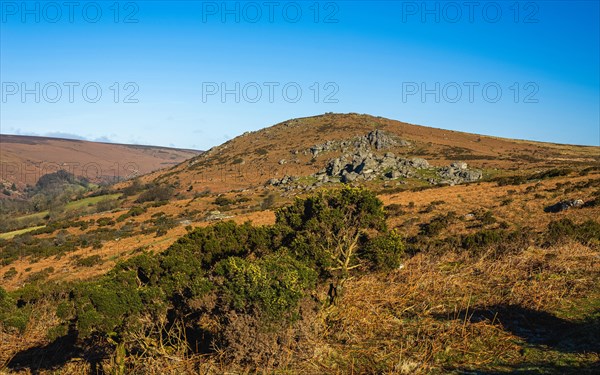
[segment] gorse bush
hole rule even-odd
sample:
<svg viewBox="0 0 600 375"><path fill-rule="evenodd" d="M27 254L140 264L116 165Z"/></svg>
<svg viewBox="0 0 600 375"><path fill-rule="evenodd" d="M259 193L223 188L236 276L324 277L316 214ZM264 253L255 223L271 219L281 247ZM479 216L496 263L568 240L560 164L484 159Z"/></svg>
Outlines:
<svg viewBox="0 0 600 375"><path fill-rule="evenodd" d="M398 268L405 253L405 247L403 238L394 231L376 236L368 241L359 254L360 258L368 262L370 268L378 270L392 270Z"/></svg>
<svg viewBox="0 0 600 375"><path fill-rule="evenodd" d="M327 296L315 297L320 286L330 282L341 283L349 274L360 270L397 268L404 253L403 239L394 232L387 232L382 203L374 194L366 190L346 187L340 190L326 191L295 201L293 205L277 210L275 225L254 227L249 223L220 222L211 226L193 229L160 254L144 253L119 263L107 274L96 281L80 282L72 286L57 304L56 314L62 321L61 327L52 328L52 337L71 331L81 340L103 338L108 342L127 343L128 352L143 350L132 332L158 332L148 326L149 322L166 322L167 326L183 321L189 336L188 350L219 348L226 349L228 345L243 345L238 340L251 340L244 332L247 326L231 323L245 318L257 325L290 329L301 316L301 301L314 304ZM23 310L16 307L16 301L2 295L2 318L24 316L14 313ZM39 292L33 287L28 289L25 307L40 297ZM100 261L99 256L74 260L83 265L93 265ZM13 324L22 326L27 320L17 319ZM161 335L155 335L152 340L165 340ZM157 216L151 220L162 220L164 216ZM249 357L254 349L249 343ZM227 327L226 331L219 331L219 327Z"/></svg>
<svg viewBox="0 0 600 375"><path fill-rule="evenodd" d="M445 215L441 215L435 216L429 223L421 224L419 233L424 236L428 236L430 237L435 236L441 233L444 228L445 228L456 219L456 215L452 210Z"/></svg>
<svg viewBox="0 0 600 375"><path fill-rule="evenodd" d="M206 270L220 260L231 256L244 257L252 253L261 256L273 250L273 249L281 246L281 238L282 232L280 227L254 227L249 222L239 225L232 222L221 222L212 226L204 228L198 228L187 235L181 238L172 245L167 254L182 252L190 252L199 260L202 268Z"/></svg>
<svg viewBox="0 0 600 375"><path fill-rule="evenodd" d="M284 314L292 309L304 295L304 291L314 286L316 279L316 272L303 263L284 253L276 253L267 256L257 261L252 261L235 257L230 257L218 263L215 269L215 274L221 276L220 282L223 290L222 301L237 311L246 313L259 311L271 318L279 318Z"/></svg>
<svg viewBox="0 0 600 375"><path fill-rule="evenodd" d="M218 206L228 206L236 203L235 201L229 198L222 196L220 196L215 199L214 204Z"/></svg>
<svg viewBox="0 0 600 375"><path fill-rule="evenodd" d="M348 273L357 263L357 252L359 248L361 235L367 230L379 231L383 232L387 230L382 202L378 199L374 193L364 189L346 187L340 190L321 192L305 199L297 199L293 205L281 209L276 212L276 222L283 226L289 227L294 234L294 238L289 245L291 249L299 259L312 261L326 275L330 275L338 270L342 277L346 277Z"/></svg>
<svg viewBox="0 0 600 375"><path fill-rule="evenodd" d="M6 327L16 329L22 332L26 329L29 316L29 312L28 309L19 309L17 308L15 299L9 295L10 294L0 287L0 324Z"/></svg>
<svg viewBox="0 0 600 375"><path fill-rule="evenodd" d="M167 201L173 196L174 190L172 187L164 185L156 185L150 187L146 190L142 192L136 200L137 203Z"/></svg>

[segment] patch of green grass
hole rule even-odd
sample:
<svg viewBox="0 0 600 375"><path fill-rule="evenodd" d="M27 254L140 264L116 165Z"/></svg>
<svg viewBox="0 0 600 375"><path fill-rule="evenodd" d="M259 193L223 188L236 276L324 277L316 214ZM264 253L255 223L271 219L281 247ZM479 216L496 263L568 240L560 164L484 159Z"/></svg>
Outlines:
<svg viewBox="0 0 600 375"><path fill-rule="evenodd" d="M30 214L16 218L16 219L21 221L30 220L40 220L44 218L45 216L49 214L49 211L41 211L43 212L33 213L35 214Z"/></svg>
<svg viewBox="0 0 600 375"><path fill-rule="evenodd" d="M297 181L298 184L303 185L311 185L317 182L318 180L317 178L310 176L302 176L304 177L300 177Z"/></svg>
<svg viewBox="0 0 600 375"><path fill-rule="evenodd" d="M39 229L46 227L43 225L44 226L39 226L27 228L10 232L4 233L0 233L0 239L7 239L5 240L11 239L16 236Z"/></svg>
<svg viewBox="0 0 600 375"><path fill-rule="evenodd" d="M439 177L436 170L434 169L418 169L415 171L418 176L423 179L428 179L432 178L434 179L438 179Z"/></svg>
<svg viewBox="0 0 600 375"><path fill-rule="evenodd" d="M65 207L66 210L71 210L78 209L94 205L103 200L112 200L117 199L121 196L120 192L115 194L103 195L99 196L86 198L67 203Z"/></svg>

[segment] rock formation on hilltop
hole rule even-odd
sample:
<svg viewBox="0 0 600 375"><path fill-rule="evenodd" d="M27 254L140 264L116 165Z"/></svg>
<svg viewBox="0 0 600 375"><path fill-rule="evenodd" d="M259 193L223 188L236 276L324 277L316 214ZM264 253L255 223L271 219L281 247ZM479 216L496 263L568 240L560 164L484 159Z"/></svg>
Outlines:
<svg viewBox="0 0 600 375"><path fill-rule="evenodd" d="M311 186L299 186L297 177L285 176L281 179L272 179L267 183L270 185L283 187L287 190L300 189L308 190L321 186L326 183L335 182L349 183L361 181L371 181L376 179L395 180L406 178L426 179L425 175L437 174L440 178L436 179L430 177L427 181L432 184L442 183L451 185L476 181L482 178L482 171L469 169L467 164L463 162L455 162L448 166L440 168L432 167L424 158L408 158L400 157L389 151L384 153L378 152L395 147L406 147L412 144L407 141L393 136L383 131L377 129L363 136L354 139L338 141L328 141L322 144L315 145L304 151L305 155L309 153L314 157L327 152L338 151L343 154L328 161L325 168L310 176L316 180ZM433 171L431 173L418 173L419 170Z"/></svg>

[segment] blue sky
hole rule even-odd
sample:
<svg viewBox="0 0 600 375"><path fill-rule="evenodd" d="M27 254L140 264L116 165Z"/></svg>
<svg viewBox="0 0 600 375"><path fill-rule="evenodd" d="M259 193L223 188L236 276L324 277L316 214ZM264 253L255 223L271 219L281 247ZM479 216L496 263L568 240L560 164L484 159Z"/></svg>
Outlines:
<svg viewBox="0 0 600 375"><path fill-rule="evenodd" d="M1 133L49 135L188 148L207 149L249 130L254 130L292 118L331 112L366 113L424 125L506 137L575 144L600 145L600 10L598 1L481 1L471 7L465 2L384 1L380 2L339 1L335 2L222 2L180 1L84 2L70 8L62 2L15 2L2 0L0 10L0 68L2 87L0 119Z"/></svg>

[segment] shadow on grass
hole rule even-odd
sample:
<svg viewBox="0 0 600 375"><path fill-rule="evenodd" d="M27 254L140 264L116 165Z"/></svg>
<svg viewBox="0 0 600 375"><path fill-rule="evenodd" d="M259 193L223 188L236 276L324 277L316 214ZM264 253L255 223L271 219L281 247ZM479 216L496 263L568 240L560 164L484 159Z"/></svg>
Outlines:
<svg viewBox="0 0 600 375"><path fill-rule="evenodd" d="M66 335L58 338L52 342L45 345L31 348L22 351L16 354L7 364L7 368L14 371L21 371L28 370L33 374L38 374L43 371L48 371L57 370L73 359L80 358L89 364L91 373L96 374L103 374L102 367L99 366L100 360L106 358L106 349L101 346L94 345L92 341L84 343L83 346L77 345L77 341L75 332L70 332Z"/></svg>
<svg viewBox="0 0 600 375"><path fill-rule="evenodd" d="M504 375L508 374L525 375L554 374L561 375L573 375L600 374L600 363L590 364L582 366L560 365L532 363L524 363L513 366L507 366L506 371L486 371L453 369L453 373L465 375Z"/></svg>
<svg viewBox="0 0 600 375"><path fill-rule="evenodd" d="M576 354L593 353L600 353L600 309L593 312L588 319L577 321L567 320L546 312L529 309L518 305L496 305L485 308L465 310L451 316L437 316L438 319L459 319L474 323L485 321L501 325L503 329L519 337L531 346L545 350L549 349L562 353ZM505 365L508 371L473 371L458 369L453 369L456 373L465 374L504 374L508 373L525 374L600 374L600 363L584 364L578 366L544 362L536 363L524 362L516 365Z"/></svg>
<svg viewBox="0 0 600 375"><path fill-rule="evenodd" d="M444 316L437 316L441 319L457 319L466 320L472 323L483 321L492 321L502 325L505 330L521 338L528 343L534 345L543 345L555 350L566 353L600 353L600 309L589 315L595 317L581 321L574 321L563 319L549 313L530 309L517 305L497 305L481 309L471 309L467 311L462 311L452 317Z"/></svg>

